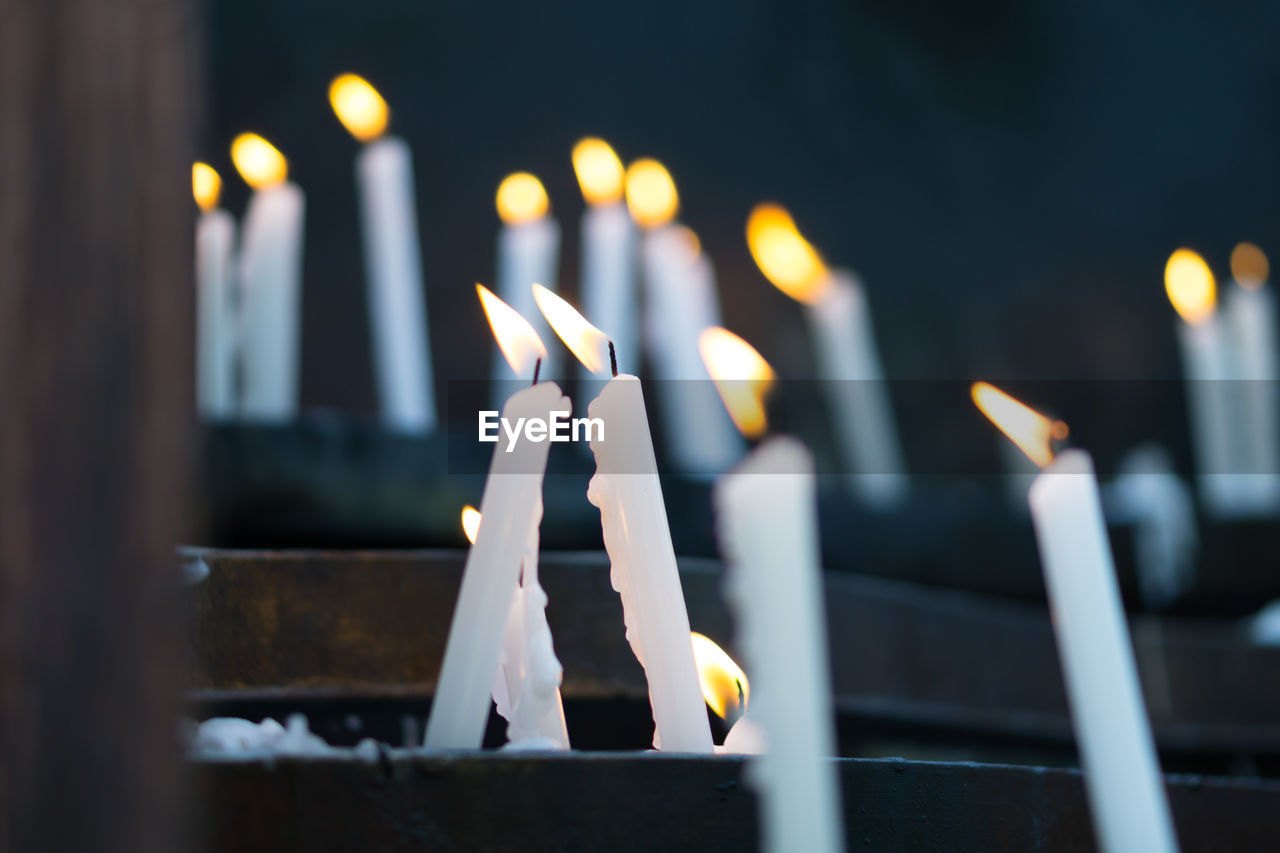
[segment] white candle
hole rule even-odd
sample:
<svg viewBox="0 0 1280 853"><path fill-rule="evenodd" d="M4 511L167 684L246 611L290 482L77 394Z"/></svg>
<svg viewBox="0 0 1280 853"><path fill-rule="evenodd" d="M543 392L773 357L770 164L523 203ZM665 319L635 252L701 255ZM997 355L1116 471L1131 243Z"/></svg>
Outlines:
<svg viewBox="0 0 1280 853"><path fill-rule="evenodd" d="M1243 443L1249 454L1243 470L1248 473L1255 506L1258 514L1275 514L1280 509L1280 376L1277 369L1276 310L1274 294L1267 282L1269 267L1265 254L1253 244L1241 243L1231 253L1231 267L1236 286L1229 289L1225 301L1225 311L1234 339L1242 387L1240 398L1243 407L1241 424L1244 430Z"/></svg>
<svg viewBox="0 0 1280 853"><path fill-rule="evenodd" d="M532 323L539 336L550 335L549 330L533 302L531 286L536 283L555 291L556 287L561 236L559 224L549 213L549 204L543 185L534 175L521 172L507 176L499 186L496 198L497 209L503 224L498 235L497 292L500 298ZM500 383L494 386L493 397L495 405L505 394L513 375L502 359L495 359L493 377ZM560 353L554 349L543 362L540 375L547 379L560 379Z"/></svg>
<svg viewBox="0 0 1280 853"><path fill-rule="evenodd" d="M806 319L814 337L817 369L834 422L835 434L844 461L853 475L848 483L867 505L884 508L896 505L907 497L909 485L886 382L875 341L874 328L863 288L851 271L827 269L816 251L799 232L789 214L778 205L762 204L754 208L747 225L748 246L763 273L776 287L804 304Z"/></svg>
<svg viewBox="0 0 1280 853"><path fill-rule="evenodd" d="M972 393L980 408L1036 461L1048 465L1032 484L1029 501L1046 582L1046 586L1086 788L1100 848L1111 853L1141 850L1162 853L1178 850L1167 799L1137 673L1130 636L1121 603L1092 460L1083 450L1067 450L1054 459L1049 445L1052 422L990 386L979 382Z"/></svg>
<svg viewBox="0 0 1280 853"><path fill-rule="evenodd" d="M573 164L587 207L581 221L581 297L585 312L602 328L608 329L618 360L624 364L639 364L640 354L637 318L640 314L636 288L636 232L626 207L622 201L624 169L614 150L604 140L588 138L578 142L573 149ZM581 367L581 377L593 393L598 393L604 381L596 377L585 367Z"/></svg>
<svg viewBox="0 0 1280 853"><path fill-rule="evenodd" d="M285 421L294 418L298 406L302 243L305 200L300 188L287 180L287 164L284 157L268 141L254 134L241 134L232 145L232 158L240 174L254 189L242 225L239 277L240 287L242 380L241 413L246 420Z"/></svg>
<svg viewBox="0 0 1280 853"><path fill-rule="evenodd" d="M706 328L721 324L713 270L692 232L671 222L679 203L675 187L666 169L655 160L643 159L633 163L626 173L626 199L632 216L644 229L640 252L645 294L644 339L658 385L665 451L680 473L704 478L720 473L742 455L742 442L720 404L697 350L698 335Z"/></svg>
<svg viewBox="0 0 1280 853"><path fill-rule="evenodd" d="M355 161L362 227L373 360L382 420L391 429L413 433L426 433L434 429L437 421L416 209L412 158L404 140L384 135L388 114L385 102L372 86L356 75L344 74L334 80L330 88L331 105L346 128L360 141L366 143Z"/></svg>
<svg viewBox="0 0 1280 853"><path fill-rule="evenodd" d="M234 414L235 316L233 309L233 276L235 225L233 217L225 210L217 206L221 188L221 178L213 168L201 162L193 165L193 191L201 211L195 237L197 301L197 399L200 416L211 421L230 418Z"/></svg>
<svg viewBox="0 0 1280 853"><path fill-rule="evenodd" d="M604 541L610 559L612 585L621 596L627 640L646 673L655 727L654 746L662 750L709 753L714 750L692 650L689 622L673 548L640 381L634 375L622 374L613 377L588 407L588 416L603 422L603 435L593 434L590 443L597 467L588 487L588 500L600 509ZM536 289L537 303L556 332L587 367L601 373L608 365L606 337L580 317L565 301L544 289Z"/></svg>
<svg viewBox="0 0 1280 853"><path fill-rule="evenodd" d="M475 749L481 745L489 710L491 691L523 559L537 549L537 530L542 514L541 489L551 442L520 439L509 451L505 443L495 445L481 503L482 520L467 558L425 736L425 747L439 749ZM535 360L546 352L530 325L483 288L478 288L494 330L515 371L530 375ZM514 393L502 408L501 417L513 425L521 418L550 421L553 412L570 412L571 404L554 383L543 382Z"/></svg>

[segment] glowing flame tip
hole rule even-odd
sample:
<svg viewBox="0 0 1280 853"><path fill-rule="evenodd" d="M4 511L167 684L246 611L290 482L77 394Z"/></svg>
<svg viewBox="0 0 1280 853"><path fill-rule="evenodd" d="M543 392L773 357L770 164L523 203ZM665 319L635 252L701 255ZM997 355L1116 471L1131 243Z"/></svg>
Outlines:
<svg viewBox="0 0 1280 853"><path fill-rule="evenodd" d="M747 438L757 438L767 430L767 415L763 399L774 383L775 374L768 362L744 339L720 327L708 327L699 335L699 350L704 363L734 423Z"/></svg>
<svg viewBox="0 0 1280 853"><path fill-rule="evenodd" d="M339 120L352 135L362 142L368 142L382 135L388 124L389 112L386 102L373 86L360 76L350 73L343 73L331 82L328 93L331 105Z"/></svg>
<svg viewBox="0 0 1280 853"><path fill-rule="evenodd" d="M701 689L706 703L717 715L726 720L739 717L746 711L749 701L749 684L745 673L722 648L709 638L697 632L691 632L691 641Z"/></svg>
<svg viewBox="0 0 1280 853"><path fill-rule="evenodd" d="M1069 431L1066 423L1049 418L989 383L976 381L971 387L971 397L982 413L1035 463L1042 468L1052 463L1054 456L1053 442L1065 440Z"/></svg>

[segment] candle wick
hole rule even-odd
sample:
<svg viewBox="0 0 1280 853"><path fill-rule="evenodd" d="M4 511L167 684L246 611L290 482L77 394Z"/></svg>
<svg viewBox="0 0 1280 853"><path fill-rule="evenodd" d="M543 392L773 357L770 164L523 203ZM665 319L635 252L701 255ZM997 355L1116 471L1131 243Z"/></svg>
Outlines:
<svg viewBox="0 0 1280 853"><path fill-rule="evenodd" d="M541 357L536 359L535 366L533 373L532 383L530 384L536 385L538 382L542 361Z"/></svg>
<svg viewBox="0 0 1280 853"><path fill-rule="evenodd" d="M617 378L618 374L617 359L614 343L610 340L608 342L608 346L612 376Z"/></svg>
<svg viewBox="0 0 1280 853"><path fill-rule="evenodd" d="M745 697L741 679L735 679L735 684L738 696L738 703L740 710L740 715L746 713Z"/></svg>

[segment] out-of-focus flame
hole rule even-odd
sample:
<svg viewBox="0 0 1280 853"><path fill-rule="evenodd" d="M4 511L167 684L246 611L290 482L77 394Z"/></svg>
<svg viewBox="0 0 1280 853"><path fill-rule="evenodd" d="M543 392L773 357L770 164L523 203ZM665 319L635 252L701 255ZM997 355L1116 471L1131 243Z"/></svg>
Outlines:
<svg viewBox="0 0 1280 853"><path fill-rule="evenodd" d="M1243 287L1250 290L1255 290L1262 286L1267 280L1269 275L1269 262L1264 252L1256 245L1246 242L1241 242L1233 250L1230 257L1230 267L1234 278Z"/></svg>
<svg viewBox="0 0 1280 853"><path fill-rule="evenodd" d="M209 211L216 206L220 197L222 182L220 175L214 168L204 162L194 162L192 169L192 182L194 199L202 211Z"/></svg>
<svg viewBox="0 0 1280 853"><path fill-rule="evenodd" d="M461 513L461 523L464 533L471 544L475 544L477 533L479 529L482 517L480 512L471 505L465 505Z"/></svg>
<svg viewBox="0 0 1280 853"><path fill-rule="evenodd" d="M720 327L708 327L699 335L699 350L710 375L734 423L747 438L755 438L763 434L767 427L767 415L764 403L764 396L772 386L775 376L773 369L753 347L742 338Z"/></svg>
<svg viewBox="0 0 1280 853"><path fill-rule="evenodd" d="M645 158L635 161L625 172L625 195L632 218L643 227L656 227L669 222L674 216L678 208L679 202L675 185L667 169L655 159Z"/></svg>
<svg viewBox="0 0 1280 853"><path fill-rule="evenodd" d="M551 328L583 365L593 373L603 373L609 368L608 347L609 341L607 335L591 324L568 302L540 284L533 284L533 290L535 301Z"/></svg>
<svg viewBox="0 0 1280 853"><path fill-rule="evenodd" d="M828 288L830 282L825 265L815 248L800 234L788 212L778 204L765 203L756 206L749 216L746 229L749 249L760 270L775 286L796 300L808 303L816 302Z"/></svg>
<svg viewBox="0 0 1280 853"><path fill-rule="evenodd" d="M256 190L268 189L281 183L286 180L288 171L287 161L278 149L260 135L249 133L243 133L236 137L231 146L231 155L234 165L244 181Z"/></svg>
<svg viewBox="0 0 1280 853"><path fill-rule="evenodd" d="M572 163L585 200L591 204L611 204L618 201L623 195L625 169L620 159L608 143L598 138L585 138L576 143L572 151Z"/></svg>
<svg viewBox="0 0 1280 853"><path fill-rule="evenodd" d="M349 132L360 141L367 142L377 138L385 132L388 122L389 112L386 102L373 86L360 76L350 73L345 73L335 78L329 86L329 97L332 108L340 121Z"/></svg>
<svg viewBox="0 0 1280 853"><path fill-rule="evenodd" d="M720 717L727 720L735 719L745 713L749 698L749 685L745 673L722 648L709 638L697 632L691 632L691 640L701 688L706 704Z"/></svg>
<svg viewBox="0 0 1280 853"><path fill-rule="evenodd" d="M500 350L515 373L522 377L532 373L536 360L547 356L546 350L533 326L519 313L482 285L477 283L476 288L484 310Z"/></svg>
<svg viewBox="0 0 1280 853"><path fill-rule="evenodd" d="M1170 256L1165 269L1165 287L1170 300L1178 314L1189 324L1196 325L1208 319L1215 312L1216 290L1214 277L1207 264L1200 255L1190 249L1180 248Z"/></svg>
<svg viewBox="0 0 1280 853"><path fill-rule="evenodd" d="M1069 433L1066 422L1051 419L990 384L985 382L976 382L971 387L971 395L974 402L986 417L1035 463L1042 468L1052 463L1054 457L1053 442L1065 440Z"/></svg>
<svg viewBox="0 0 1280 853"><path fill-rule="evenodd" d="M535 176L526 172L518 172L507 176L501 183L496 193L496 205L499 216L506 224L518 224L532 221L545 215L549 207L548 197L540 180Z"/></svg>

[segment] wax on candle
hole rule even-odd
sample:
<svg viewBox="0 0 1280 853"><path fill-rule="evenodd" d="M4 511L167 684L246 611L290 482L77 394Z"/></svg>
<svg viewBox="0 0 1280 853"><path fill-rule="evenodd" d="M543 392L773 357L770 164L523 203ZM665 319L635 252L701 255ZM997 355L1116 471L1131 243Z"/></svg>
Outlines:
<svg viewBox="0 0 1280 853"><path fill-rule="evenodd" d="M198 162L193 165L193 193L201 211L195 238L197 301L197 392L198 410L203 418L218 420L230 417L234 412L235 327L233 266L234 260L235 222L229 213L218 206L222 183L220 176L210 165Z"/></svg>
<svg viewBox="0 0 1280 853"><path fill-rule="evenodd" d="M1099 846L1108 853L1142 850L1164 853L1178 849L1114 571L1097 482L1090 456L1082 450L1068 450L1054 458L1051 443L1054 423L985 382L973 386L973 400L986 415L1044 469L1032 485L1029 499L1077 743Z"/></svg>
<svg viewBox="0 0 1280 853"><path fill-rule="evenodd" d="M287 163L281 152L257 134L240 134L231 145L233 162L244 180L254 189L242 226L240 265L241 355L243 385L241 399L241 415L249 420L284 421L294 417L298 404L302 244L305 200L302 191L287 179Z"/></svg>
<svg viewBox="0 0 1280 853"><path fill-rule="evenodd" d="M345 126L364 145L356 160L374 363L382 420L392 429L420 433L435 429L436 412L414 187L413 167L409 148L402 139L384 135L388 122L388 109L380 94L366 81L354 74L343 74L331 83L329 94L334 111Z"/></svg>
<svg viewBox="0 0 1280 853"><path fill-rule="evenodd" d="M1280 509L1280 382L1276 334L1277 313L1273 289L1268 285L1269 263L1262 250L1250 243L1239 243L1231 253L1231 270L1236 286L1226 291L1224 308L1234 341L1242 388L1241 428L1246 432L1241 439L1248 453L1243 470L1248 473L1257 514L1276 514Z"/></svg>

